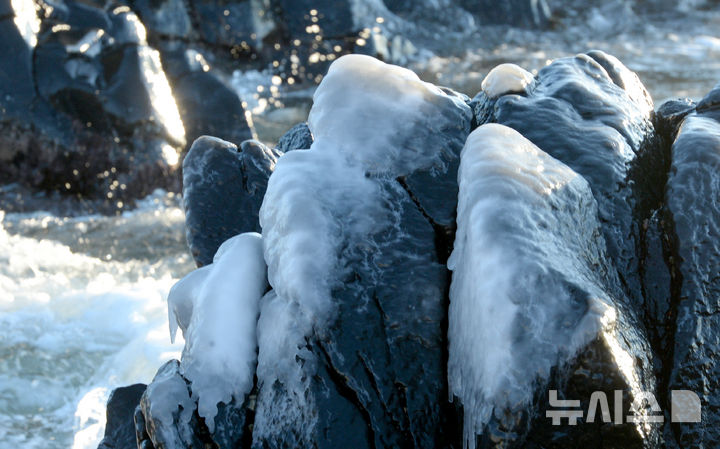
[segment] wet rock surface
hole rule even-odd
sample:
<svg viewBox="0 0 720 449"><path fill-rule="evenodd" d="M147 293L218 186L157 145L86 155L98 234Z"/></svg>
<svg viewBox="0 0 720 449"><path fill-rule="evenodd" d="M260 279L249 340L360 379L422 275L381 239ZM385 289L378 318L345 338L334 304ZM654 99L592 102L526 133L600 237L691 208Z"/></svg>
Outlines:
<svg viewBox="0 0 720 449"><path fill-rule="evenodd" d="M544 151L568 165L572 169L587 179L597 202L610 257L614 259L622 281L635 301L639 301L638 260L636 254L639 243L638 219L646 218L648 211L639 210L638 202L648 194L638 190L644 185L632 179L632 171L638 158L645 152L652 152L659 145L651 121L652 101L637 77L614 58L601 52L592 52L586 55L557 60L539 72L535 84L526 95L505 95L495 100L489 117L478 116L477 120L486 120L506 125L518 131ZM479 105L478 111L486 110L489 106Z"/></svg>
<svg viewBox="0 0 720 449"><path fill-rule="evenodd" d="M717 178L720 167L720 117L717 100L720 88L717 87L698 103L697 112L685 118L671 147L672 163L667 181L665 210L668 221L674 225L669 234L671 239L668 251L668 269L672 276L670 308L667 319L670 335L665 361L666 383L668 401L672 400L672 390L688 390L696 393L700 398L703 409L701 423L670 423L665 430L668 447L711 447L718 440L718 395L720 366L715 359L718 348L720 325L717 313L720 306L720 252L717 245L720 240L720 189Z"/></svg>

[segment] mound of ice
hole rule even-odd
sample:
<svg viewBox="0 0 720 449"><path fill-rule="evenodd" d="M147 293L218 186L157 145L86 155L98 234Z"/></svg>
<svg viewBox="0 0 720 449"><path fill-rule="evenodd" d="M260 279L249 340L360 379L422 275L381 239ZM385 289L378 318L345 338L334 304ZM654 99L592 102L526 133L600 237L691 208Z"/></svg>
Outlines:
<svg viewBox="0 0 720 449"><path fill-rule="evenodd" d="M603 288L609 284L604 252L605 244L599 229L596 204L587 182L565 165L546 154L517 132L503 125L489 124L480 127L469 136L461 156L456 241L448 266L453 272L450 294L449 331L450 347L448 369L450 393L463 403L465 415L465 442L474 448L475 439L492 417L506 411L514 412L530 404L536 382L547 379L553 366L571 357L601 330L606 323L612 298Z"/></svg>
<svg viewBox="0 0 720 449"><path fill-rule="evenodd" d="M256 233L245 233L231 238L220 246L211 264L192 272L176 284L169 294L168 303L171 334L173 338L178 324L182 330L186 341L182 356L181 367L186 378L191 381L192 396L198 403L198 414L205 418L210 432L214 431L214 422L218 403L230 403L233 398L241 401L252 388L256 362L257 339L256 332L260 299L267 288L266 269L262 251L262 237Z"/></svg>
<svg viewBox="0 0 720 449"><path fill-rule="evenodd" d="M448 108L467 108L460 98L448 95L432 84L423 82L412 71L384 63L368 56L348 55L335 61L315 93L314 102L309 118L309 126L315 139L309 150L286 153L280 158L270 179L260 214L265 256L268 266L268 279L274 290L263 302L259 328L258 380L260 385L254 435L255 441L271 441L278 428L301 435L311 434L312 400L306 392L313 365L311 354L305 350L306 340L314 331L319 333L332 319L336 309L331 292L333 287L341 284L350 267L348 261L359 252L368 252L374 243L369 238L370 233L383 228L388 220L388 201L380 180L392 180L420 168L445 168L447 147L442 131L458 127L453 114L442 114ZM271 387L278 380L288 393L281 399L276 398L277 390Z"/></svg>
<svg viewBox="0 0 720 449"><path fill-rule="evenodd" d="M497 66L490 71L483 80L481 84L482 89L488 97L493 99L509 93L521 93L525 92L534 79L532 74L516 64L506 63Z"/></svg>

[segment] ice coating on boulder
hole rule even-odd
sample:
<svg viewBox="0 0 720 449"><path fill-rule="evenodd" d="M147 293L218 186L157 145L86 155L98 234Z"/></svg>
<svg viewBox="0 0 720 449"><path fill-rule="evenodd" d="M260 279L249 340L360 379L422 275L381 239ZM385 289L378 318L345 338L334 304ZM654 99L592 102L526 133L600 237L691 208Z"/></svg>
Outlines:
<svg viewBox="0 0 720 449"><path fill-rule="evenodd" d="M259 326L258 378L260 389L253 437L256 442L272 441L278 428L306 439L312 434L313 400L304 390L313 366L312 354L304 349L311 333L322 334L322 329L332 321L336 309L331 290L342 283L349 270L347 260L358 252L369 252L374 244L368 235L386 225L388 197L379 180L393 180L420 168L447 169L447 143L443 141L443 130L459 127L455 119L458 109L468 110L461 98L448 95L432 84L423 82L411 71L384 63L368 56L348 55L335 61L315 93L308 124L315 139L309 150L286 153L280 158L270 179L260 214L268 279L274 290L263 302ZM276 388L270 388L277 380L288 393L278 399ZM455 114L444 114L449 109L455 109Z"/></svg>
<svg viewBox="0 0 720 449"><path fill-rule="evenodd" d="M490 71L482 81L481 88L489 98L496 98L509 93L521 93L525 92L534 79L532 74L516 64L506 63L497 66Z"/></svg>
<svg viewBox="0 0 720 449"><path fill-rule="evenodd" d="M174 343L177 330L180 326L184 340L192 315L195 298L199 297L200 291L203 287L212 265L208 265L197 269L185 276L172 287L168 295L168 317L171 342Z"/></svg>
<svg viewBox="0 0 720 449"><path fill-rule="evenodd" d="M454 249L447 265L454 273L450 291L449 332L450 347L448 369L450 395L460 399L465 413L464 431L466 444L474 448L476 435L481 433L495 410L499 413L528 406L533 398L535 383L547 379L552 367L571 357L602 330L614 326L612 299L605 290L604 241L600 233L596 205L587 182L565 165L546 154L517 132L503 125L487 124L471 133L463 150L458 178L459 182L458 225ZM607 340L614 339L612 332L608 331Z"/></svg>
<svg viewBox="0 0 720 449"><path fill-rule="evenodd" d="M256 363L257 338L256 332L259 309L259 301L266 289L266 267L262 252L262 237L256 233L245 233L231 238L221 245L214 258L213 263L191 273L176 284L168 299L171 336L176 328L173 318L182 329L186 340L181 363L182 374L191 382L192 396L198 404L198 413L205 419L209 430L213 432L218 403L229 404L233 398L241 402L252 387Z"/></svg>

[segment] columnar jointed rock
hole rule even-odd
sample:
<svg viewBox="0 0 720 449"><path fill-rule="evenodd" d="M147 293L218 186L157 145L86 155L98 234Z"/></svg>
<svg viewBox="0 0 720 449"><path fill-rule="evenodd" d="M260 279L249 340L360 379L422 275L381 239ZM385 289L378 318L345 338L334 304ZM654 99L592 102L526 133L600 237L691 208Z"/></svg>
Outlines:
<svg viewBox="0 0 720 449"><path fill-rule="evenodd" d="M670 317L674 322L670 328L672 345L668 347L667 368L669 375L666 394L670 403L672 399L672 390L690 390L699 396L702 406L702 422L671 423L665 436L669 447L694 448L713 448L720 439L720 363L716 360L720 348L720 228L720 185L717 180L720 170L720 84L698 104L697 113L689 116L685 119L672 146L672 165L666 191L666 207L674 226L670 263L670 269L673 275Z"/></svg>
<svg viewBox="0 0 720 449"><path fill-rule="evenodd" d="M186 160L186 195L190 246L202 266L227 235L257 228L259 215L271 289L258 302L256 383L248 380L254 366L254 334L222 355L246 360L251 370L239 369L242 389L217 399L211 380L221 369L203 379L201 365L190 375L176 361L164 366L146 392L135 417L138 447L339 447L459 447L463 442L455 413L464 413L465 443L487 447L629 448L708 447L716 440L718 371L713 360L717 340L718 204L717 177L720 131L717 88L697 105L682 100L664 105L650 122L652 104L635 76L611 56L595 52L551 64L535 77L513 65L492 71L473 103L476 124L500 120L525 134L500 125L484 125L465 141L471 123L467 98L422 82L406 70L358 56L338 59L317 91L309 122L290 129L275 151L249 140L240 147L207 136L198 140ZM249 283L232 284L233 276L247 276L242 256L228 265L241 271L231 276L209 276L212 265L201 267L176 285L169 301L171 316L191 341L182 363L198 357L192 322L197 314L235 310L217 319L229 333L253 330L255 309L231 302L247 294ZM672 390L695 390L703 401L703 423L670 423ZM445 331L449 276L443 264L452 249L449 336ZM577 411L577 426L566 415L554 426L551 412ZM458 189L455 172L460 163L457 237L454 212ZM656 394L666 414L659 413L645 391ZM554 400L578 401L560 407ZM212 302L223 293L229 302ZM240 316L244 324L227 326ZM598 392L610 399L608 409Z"/></svg>

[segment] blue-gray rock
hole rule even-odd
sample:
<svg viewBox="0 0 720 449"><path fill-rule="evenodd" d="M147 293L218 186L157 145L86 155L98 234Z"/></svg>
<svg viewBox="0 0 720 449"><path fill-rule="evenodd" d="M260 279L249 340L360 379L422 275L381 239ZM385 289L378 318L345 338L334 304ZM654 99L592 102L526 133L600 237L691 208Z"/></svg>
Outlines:
<svg viewBox="0 0 720 449"><path fill-rule="evenodd" d="M202 136L194 142L183 163L183 202L186 218L186 236L192 254L198 266L202 266L212 263L213 257L221 244L229 238L243 232L261 232L258 217L259 211L267 186L267 182L276 161L280 154L255 141L244 141L240 149L235 145L217 138Z"/></svg>
<svg viewBox="0 0 720 449"><path fill-rule="evenodd" d="M670 423L665 430L668 447L685 448L698 448L713 447L720 438L720 400L717 394L720 389L720 365L715 357L720 349L720 229L720 184L718 178L720 171L720 116L715 115L719 88L715 88L698 104L698 113L690 115L685 119L672 146L672 162L667 183L666 204L668 215L675 228L671 235L670 256L667 260L672 279L671 294L671 305L668 315L670 342L664 357L667 379L665 395L667 408L671 406L672 390L689 390L698 395L702 406L702 421L698 423Z"/></svg>

